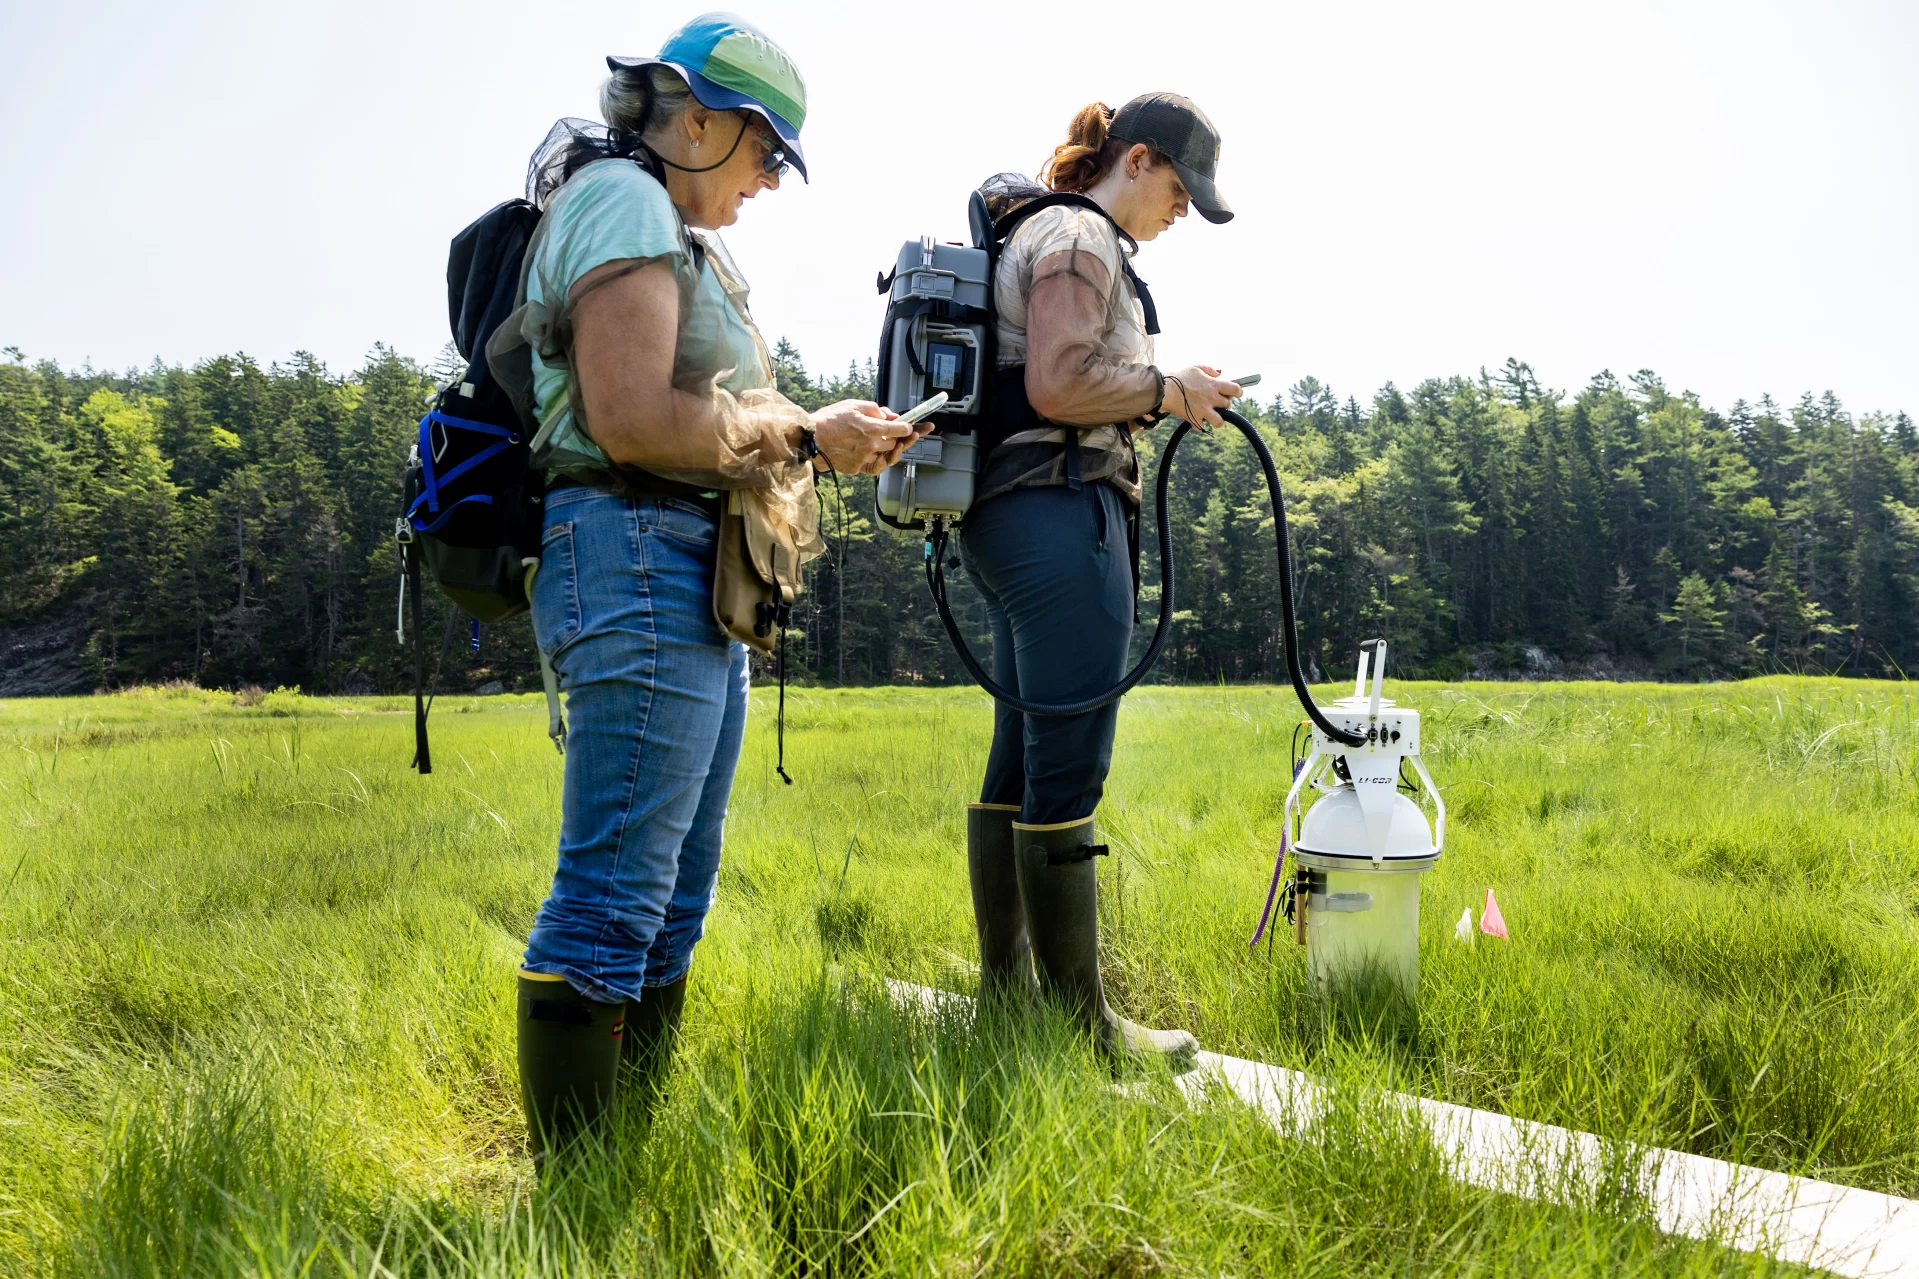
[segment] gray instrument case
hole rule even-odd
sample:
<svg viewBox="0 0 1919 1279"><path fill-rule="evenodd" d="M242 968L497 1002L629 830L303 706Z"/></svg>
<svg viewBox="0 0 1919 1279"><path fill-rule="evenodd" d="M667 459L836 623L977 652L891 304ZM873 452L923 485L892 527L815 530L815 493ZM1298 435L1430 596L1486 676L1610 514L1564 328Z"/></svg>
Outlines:
<svg viewBox="0 0 1919 1279"><path fill-rule="evenodd" d="M898 526L913 527L932 517L959 518L972 503L977 467L977 427L991 373L991 335L988 331L990 254L985 249L938 243L928 236L902 246L891 280L888 331L884 336L880 402L901 414L943 390L949 398L947 406L931 419L936 429L907 449L900 462L879 476L877 501L881 518Z"/></svg>

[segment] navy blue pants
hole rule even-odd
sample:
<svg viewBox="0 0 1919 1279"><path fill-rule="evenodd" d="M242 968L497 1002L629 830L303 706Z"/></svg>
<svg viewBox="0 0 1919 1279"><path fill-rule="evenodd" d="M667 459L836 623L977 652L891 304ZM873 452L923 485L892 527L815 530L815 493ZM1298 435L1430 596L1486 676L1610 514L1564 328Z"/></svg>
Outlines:
<svg viewBox="0 0 1919 1279"><path fill-rule="evenodd" d="M1125 673L1134 615L1134 581L1125 499L1110 485L1096 481L1077 490L1061 487L1019 489L997 495L969 512L961 527L961 555L970 578L985 600L994 643L992 674L996 682L1025 699L1057 703L1092 696L1116 683ZM1118 702L1095 711L1077 716L1029 716L996 705L995 730L979 802L1020 806L1022 824L1068 823L1094 814L1110 765Z"/></svg>

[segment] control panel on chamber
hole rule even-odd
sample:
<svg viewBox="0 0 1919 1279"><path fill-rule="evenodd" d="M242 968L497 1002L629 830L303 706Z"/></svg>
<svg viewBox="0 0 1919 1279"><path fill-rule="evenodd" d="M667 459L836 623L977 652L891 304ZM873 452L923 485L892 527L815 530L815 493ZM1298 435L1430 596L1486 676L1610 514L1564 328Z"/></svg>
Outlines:
<svg viewBox="0 0 1919 1279"><path fill-rule="evenodd" d="M1368 738L1366 746L1350 746L1332 739L1315 727L1314 734L1317 751L1324 754L1342 754L1381 750L1403 755L1420 754L1419 714L1416 710L1382 707L1376 720L1363 708L1356 710L1337 704L1326 711L1328 721L1336 728Z"/></svg>

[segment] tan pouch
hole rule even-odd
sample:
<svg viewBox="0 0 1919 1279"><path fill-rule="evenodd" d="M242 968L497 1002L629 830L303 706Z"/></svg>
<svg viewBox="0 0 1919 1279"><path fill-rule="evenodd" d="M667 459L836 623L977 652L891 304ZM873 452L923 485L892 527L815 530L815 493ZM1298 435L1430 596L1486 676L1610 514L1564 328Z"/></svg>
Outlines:
<svg viewBox="0 0 1919 1279"><path fill-rule="evenodd" d="M788 505L758 490L732 490L725 493L725 506L719 521L714 582L713 609L717 622L728 635L763 653L773 653L792 604L803 593L803 565L825 549L815 521L777 519L775 509Z"/></svg>

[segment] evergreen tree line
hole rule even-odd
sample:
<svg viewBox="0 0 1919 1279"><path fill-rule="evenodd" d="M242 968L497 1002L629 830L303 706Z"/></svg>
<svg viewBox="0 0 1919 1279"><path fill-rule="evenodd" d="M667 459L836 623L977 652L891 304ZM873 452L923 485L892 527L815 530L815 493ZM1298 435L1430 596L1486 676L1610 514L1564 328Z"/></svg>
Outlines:
<svg viewBox="0 0 1919 1279"><path fill-rule="evenodd" d="M1501 371L1383 388L1364 405L1307 376L1269 403L1245 403L1277 459L1286 490L1303 656L1312 676L1350 672L1359 640L1386 636L1400 675L1584 674L1695 680L1780 670L1899 676L1919 664L1919 434L1907 414L1852 416L1830 392L1783 407L1766 396L1719 413L1644 371L1623 380L1604 372L1574 396L1543 388L1526 364L1509 360ZM395 634L399 584L393 535L404 456L431 390L451 372L446 354L430 369L378 345L355 373L337 376L307 354L267 368L242 355L123 373L65 370L7 347L0 362L0 650L20 674L35 644L57 647L58 689L0 680L11 694L171 680L362 693L410 688L411 652ZM1253 452L1231 431L1183 443L1170 488L1178 618L1156 679L1281 680L1273 514ZM828 553L816 562L787 640L791 675L828 683L949 682L965 678L924 590L920 539L876 522L871 477L846 477L820 485ZM538 687L525 619L478 632L435 599L426 633L443 688ZM870 391L871 366L820 379L785 341L775 352L780 389L809 407ZM980 606L955 572L959 624L983 660L990 650ZM1149 630L1160 594L1149 511L1140 610ZM1148 488L1164 428L1141 441Z"/></svg>

